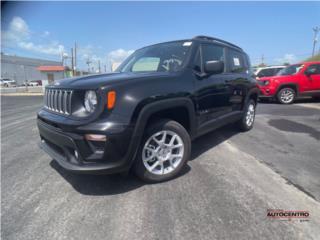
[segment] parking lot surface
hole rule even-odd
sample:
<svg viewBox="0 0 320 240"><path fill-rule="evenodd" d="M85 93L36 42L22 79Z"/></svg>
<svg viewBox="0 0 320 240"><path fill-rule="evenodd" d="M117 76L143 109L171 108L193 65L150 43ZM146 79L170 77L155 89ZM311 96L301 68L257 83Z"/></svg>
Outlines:
<svg viewBox="0 0 320 240"><path fill-rule="evenodd" d="M1 223L3 239L170 239L319 239L320 231L320 102L304 101L288 106L268 103L259 105L254 129L246 133L240 133L231 125L206 135L194 141L192 149L192 158L181 176L171 181L159 184L145 184L131 175L127 176L115 175L107 176L75 175L64 170L38 147L39 138L36 125L36 111L42 106L42 97L2 97L1 135L1 186L2 200ZM302 222L297 220L285 221L267 218L267 209L304 210L310 213L309 221Z"/></svg>

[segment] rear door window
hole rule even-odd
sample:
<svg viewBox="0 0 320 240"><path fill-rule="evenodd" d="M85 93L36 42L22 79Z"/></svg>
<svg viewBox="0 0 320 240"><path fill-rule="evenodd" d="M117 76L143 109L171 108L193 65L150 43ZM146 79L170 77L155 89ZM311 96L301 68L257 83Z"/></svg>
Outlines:
<svg viewBox="0 0 320 240"><path fill-rule="evenodd" d="M228 61L229 71L235 73L244 73L248 70L247 67L245 63L243 54L235 50L231 49L229 49L228 52Z"/></svg>

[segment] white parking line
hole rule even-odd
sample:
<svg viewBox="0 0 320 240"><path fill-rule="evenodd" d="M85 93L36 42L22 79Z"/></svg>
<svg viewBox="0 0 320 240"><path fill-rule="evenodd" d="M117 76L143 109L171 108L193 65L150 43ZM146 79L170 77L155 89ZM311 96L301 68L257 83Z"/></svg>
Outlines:
<svg viewBox="0 0 320 240"><path fill-rule="evenodd" d="M1 129L4 129L15 125L20 124L26 121L33 120L37 119L36 118L36 116L31 116L33 117L25 118L24 118L20 120L12 122L8 124L2 124Z"/></svg>
<svg viewBox="0 0 320 240"><path fill-rule="evenodd" d="M309 108L320 109L320 103L303 103L299 104L295 104L295 105Z"/></svg>

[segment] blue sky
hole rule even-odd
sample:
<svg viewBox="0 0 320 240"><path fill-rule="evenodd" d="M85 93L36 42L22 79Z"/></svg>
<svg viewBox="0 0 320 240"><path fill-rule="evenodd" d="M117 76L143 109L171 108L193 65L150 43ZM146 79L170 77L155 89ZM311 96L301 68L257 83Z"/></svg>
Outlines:
<svg viewBox="0 0 320 240"><path fill-rule="evenodd" d="M313 33L312 28L320 25L320 2L12 2L2 5L2 51L10 54L58 60L61 52L69 53L72 46L77 40L79 64L81 68L86 69L86 59L90 58L94 66L100 59L102 66L112 61L120 61L134 50L147 45L164 41L188 38L198 35L206 35L215 36L232 42L242 47L250 56L252 63L260 63L262 54L267 64L277 64L286 61L296 62L309 56L312 50Z"/></svg>

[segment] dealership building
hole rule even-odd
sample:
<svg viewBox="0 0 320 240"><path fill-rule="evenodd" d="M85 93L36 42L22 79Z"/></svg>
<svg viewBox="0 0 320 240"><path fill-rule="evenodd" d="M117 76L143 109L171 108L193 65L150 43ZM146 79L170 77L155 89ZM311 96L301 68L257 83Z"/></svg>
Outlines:
<svg viewBox="0 0 320 240"><path fill-rule="evenodd" d="M24 83L25 81L42 80L47 80L50 82L61 79L65 77L65 68L61 62L55 61L22 57L3 54L1 52L1 78L8 78L16 81L18 85Z"/></svg>

